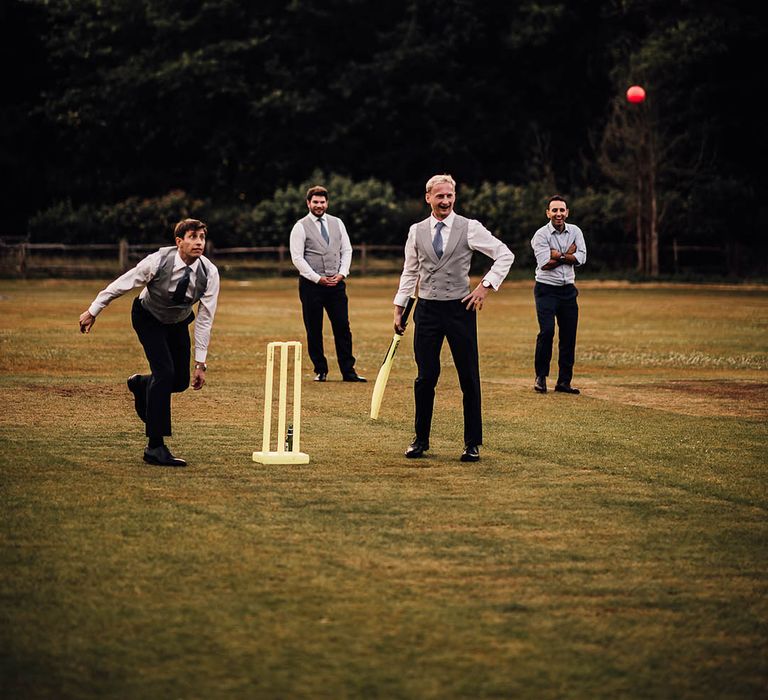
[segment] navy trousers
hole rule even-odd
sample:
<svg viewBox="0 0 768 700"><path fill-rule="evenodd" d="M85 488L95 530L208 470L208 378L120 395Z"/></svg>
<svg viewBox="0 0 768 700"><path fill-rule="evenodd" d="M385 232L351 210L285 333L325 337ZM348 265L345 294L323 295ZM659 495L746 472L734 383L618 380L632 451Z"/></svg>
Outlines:
<svg viewBox="0 0 768 700"><path fill-rule="evenodd" d="M352 337L349 323L348 302L344 280L332 287L323 286L299 277L299 294L302 305L302 314L307 337L307 348L315 373L328 373L328 363L324 353L323 332L324 312L328 314L333 333L338 364L343 377L348 377L354 375L355 358L352 354Z"/></svg>
<svg viewBox="0 0 768 700"><path fill-rule="evenodd" d="M415 433L417 438L426 441L430 436L436 386L440 375L440 354L443 342L447 338L463 395L464 439L466 445L482 445L481 391L478 353L476 312L467 310L460 300L438 301L420 299L416 305L414 315L414 349L418 372L414 385L415 407Z"/></svg>
<svg viewBox="0 0 768 700"><path fill-rule="evenodd" d="M557 384L571 384L575 355L575 350L578 321L578 306L577 301L578 291L573 284L558 286L536 282L534 288L535 304L540 331L536 340L535 363L535 376L549 377L556 320L559 334L558 375Z"/></svg>
<svg viewBox="0 0 768 700"><path fill-rule="evenodd" d="M143 347L150 366L151 375L140 376L141 386L146 393L146 436L151 437L171 436L171 394L186 390L190 383L190 340L188 327L194 318L193 312L184 321L173 324L163 324L143 307L137 296L132 305L132 325Z"/></svg>

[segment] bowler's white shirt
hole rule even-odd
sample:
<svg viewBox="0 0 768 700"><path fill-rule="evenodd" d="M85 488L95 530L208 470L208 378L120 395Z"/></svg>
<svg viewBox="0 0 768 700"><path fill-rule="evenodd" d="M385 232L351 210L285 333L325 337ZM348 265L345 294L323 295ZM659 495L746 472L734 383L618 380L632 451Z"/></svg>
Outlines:
<svg viewBox="0 0 768 700"><path fill-rule="evenodd" d="M138 287L147 285L156 275L162 260L163 255L160 250L144 258L136 266L119 277L99 293L89 308L91 315L95 317L113 300ZM220 278L217 268L206 259L207 281L206 291L200 299L194 326L195 350L195 361L204 363L206 359L213 321L216 312L220 283ZM175 290L187 266L176 250L169 288ZM197 272L200 262L198 258L189 267L191 268L189 285L187 291L187 300L191 299L194 292ZM148 293L145 287L140 294L140 298L144 298Z"/></svg>

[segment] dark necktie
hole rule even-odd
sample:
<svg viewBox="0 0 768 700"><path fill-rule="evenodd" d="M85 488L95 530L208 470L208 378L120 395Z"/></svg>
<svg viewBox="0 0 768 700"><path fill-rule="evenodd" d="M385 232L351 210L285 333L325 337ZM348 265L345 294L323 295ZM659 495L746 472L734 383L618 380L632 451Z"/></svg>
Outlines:
<svg viewBox="0 0 768 700"><path fill-rule="evenodd" d="M186 298L186 294L190 281L191 267L187 266L184 271L183 277L179 281L177 286L172 296L174 303L179 304L185 303Z"/></svg>
<svg viewBox="0 0 768 700"><path fill-rule="evenodd" d="M319 224L320 222L321 232L322 236L326 243L327 244L329 244L329 235L322 218L318 218Z"/></svg>
<svg viewBox="0 0 768 700"><path fill-rule="evenodd" d="M435 229L435 233L433 241L433 248L439 260L443 256L443 241L441 231L447 225L441 221L436 224Z"/></svg>

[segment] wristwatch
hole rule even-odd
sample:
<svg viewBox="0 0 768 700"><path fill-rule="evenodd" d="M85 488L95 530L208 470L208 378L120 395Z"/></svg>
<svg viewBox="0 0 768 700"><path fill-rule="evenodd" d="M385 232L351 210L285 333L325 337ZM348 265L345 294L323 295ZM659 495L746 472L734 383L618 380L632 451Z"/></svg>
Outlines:
<svg viewBox="0 0 768 700"><path fill-rule="evenodd" d="M194 368L196 369L200 369L204 371L207 371L207 364L204 362L195 362Z"/></svg>

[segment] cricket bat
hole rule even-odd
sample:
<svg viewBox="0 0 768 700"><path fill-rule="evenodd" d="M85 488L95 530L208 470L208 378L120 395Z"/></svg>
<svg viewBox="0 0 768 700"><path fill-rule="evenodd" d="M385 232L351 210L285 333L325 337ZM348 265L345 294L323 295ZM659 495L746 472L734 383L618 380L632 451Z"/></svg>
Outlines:
<svg viewBox="0 0 768 700"><path fill-rule="evenodd" d="M372 395L370 417L374 420L378 419L379 412L391 369L394 362L394 357L403 336L395 333L377 376ZM416 297L410 297L404 309L402 317L402 325L404 329L411 311L416 301Z"/></svg>

